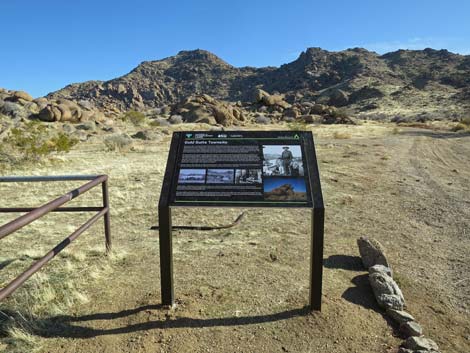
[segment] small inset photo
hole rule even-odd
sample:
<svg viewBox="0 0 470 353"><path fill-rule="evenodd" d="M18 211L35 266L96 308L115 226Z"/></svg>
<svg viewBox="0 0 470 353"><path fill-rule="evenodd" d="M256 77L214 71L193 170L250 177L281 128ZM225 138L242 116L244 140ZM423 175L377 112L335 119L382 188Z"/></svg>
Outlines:
<svg viewBox="0 0 470 353"><path fill-rule="evenodd" d="M235 184L261 184L262 182L262 170L260 169L236 169L235 172Z"/></svg>
<svg viewBox="0 0 470 353"><path fill-rule="evenodd" d="M205 183L206 170L204 169L181 169L179 174L178 183Z"/></svg>
<svg viewBox="0 0 470 353"><path fill-rule="evenodd" d="M304 176L304 169L300 145L263 145L263 175L268 176Z"/></svg>
<svg viewBox="0 0 470 353"><path fill-rule="evenodd" d="M307 199L305 179L301 177L264 177L264 196L265 200L278 201L306 201Z"/></svg>
<svg viewBox="0 0 470 353"><path fill-rule="evenodd" d="M234 169L208 169L207 172L207 183L217 183L230 184L234 182Z"/></svg>

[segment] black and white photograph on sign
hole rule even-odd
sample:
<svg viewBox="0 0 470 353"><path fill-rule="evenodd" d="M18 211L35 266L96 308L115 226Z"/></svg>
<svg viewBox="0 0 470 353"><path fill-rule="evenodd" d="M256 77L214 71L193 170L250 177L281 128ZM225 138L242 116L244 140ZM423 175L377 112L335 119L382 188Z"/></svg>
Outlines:
<svg viewBox="0 0 470 353"><path fill-rule="evenodd" d="M300 145L263 145L263 175L268 176L304 176L304 168L302 158L301 148Z"/></svg>
<svg viewBox="0 0 470 353"><path fill-rule="evenodd" d="M307 200L306 188L305 179L301 177L264 177L264 196L265 200L276 201L303 201Z"/></svg>
<svg viewBox="0 0 470 353"><path fill-rule="evenodd" d="M206 171L205 169L181 169L179 174L178 183L205 183L205 179Z"/></svg>
<svg viewBox="0 0 470 353"><path fill-rule="evenodd" d="M208 169L207 174L207 183L215 183L232 184L234 180L234 170L232 169Z"/></svg>
<svg viewBox="0 0 470 353"><path fill-rule="evenodd" d="M235 184L261 184L262 182L262 170L260 169L236 169L235 174Z"/></svg>

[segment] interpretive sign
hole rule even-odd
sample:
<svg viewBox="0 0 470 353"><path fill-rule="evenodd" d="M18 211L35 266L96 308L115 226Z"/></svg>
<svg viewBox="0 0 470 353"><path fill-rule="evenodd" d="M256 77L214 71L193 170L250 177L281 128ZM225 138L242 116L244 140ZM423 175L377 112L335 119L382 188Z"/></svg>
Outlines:
<svg viewBox="0 0 470 353"><path fill-rule="evenodd" d="M173 133L159 205L160 258L161 266L162 302L166 305L174 305L172 263L171 207L186 207L190 206L205 207L217 206L234 207L297 207L312 208L311 276L310 281L310 307L315 310L321 310L321 300L324 208L312 132L297 131L191 131Z"/></svg>
<svg viewBox="0 0 470 353"><path fill-rule="evenodd" d="M176 157L175 182L172 186L170 205L228 206L226 205L274 207L312 207L312 202L309 181L304 143L310 135L300 132L191 132L182 134Z"/></svg>

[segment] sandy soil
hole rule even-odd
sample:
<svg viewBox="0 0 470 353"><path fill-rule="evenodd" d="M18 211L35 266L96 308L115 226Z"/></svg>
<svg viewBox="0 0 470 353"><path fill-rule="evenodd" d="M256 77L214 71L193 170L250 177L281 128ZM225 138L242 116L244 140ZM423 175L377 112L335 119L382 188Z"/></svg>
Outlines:
<svg viewBox="0 0 470 353"><path fill-rule="evenodd" d="M470 136L403 128L399 133L390 126L369 123L361 126L321 126L314 129L326 208L323 311L310 314L305 307L308 299L309 213L305 210L246 209L246 218L238 227L221 231L174 231L174 259L175 289L178 305L173 311L160 306L158 233L148 229L158 221L156 208L170 140L167 135L161 143L145 142L129 153L105 152L99 141L84 144L55 162L50 162L25 170L12 170L8 174L72 174L109 173L114 243L115 250L125 255L113 260L102 256L103 234L100 223L72 244L65 257L52 261L42 273L64 271L64 260L74 265L68 276L76 279L76 288L90 300L75 303L54 312L45 310L36 318L44 327L34 332L34 342L42 352L396 352L402 340L395 325L387 320L375 302L357 251L356 240L360 235L374 237L384 245L407 302L407 308L424 327L425 335L435 340L444 352L470 352L470 255ZM2 241L2 257L5 270L29 246L45 251L87 217L55 214L27 227L18 234ZM36 189L30 185L0 186L0 195L12 205L37 205L77 184L63 183ZM174 209L174 225L212 225L230 223L242 210L236 209ZM0 309L25 311L24 289L19 289ZM83 205L99 199L99 193L91 193L78 201ZM1 215L2 222L14 217ZM3 340L0 347L12 348Z"/></svg>

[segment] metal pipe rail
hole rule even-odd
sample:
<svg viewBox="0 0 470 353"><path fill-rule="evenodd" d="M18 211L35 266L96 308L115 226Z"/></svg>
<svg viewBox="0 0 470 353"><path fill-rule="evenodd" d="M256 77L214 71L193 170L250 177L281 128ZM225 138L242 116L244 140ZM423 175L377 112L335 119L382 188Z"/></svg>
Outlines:
<svg viewBox="0 0 470 353"><path fill-rule="evenodd" d="M108 175L76 175L72 176L42 176L20 177L0 177L0 182L38 182L61 181L69 181L90 180L89 182L37 208L20 207L12 208L0 208L0 213L28 212L12 221L0 226L0 240L45 215L50 212L97 212L96 214L65 239L6 286L0 290L0 301L4 299L17 289L30 277L40 269L54 257L89 228L102 216L104 220L104 224L106 252L111 251L110 211L109 207L108 180ZM102 193L103 205L100 207L59 207L100 184L102 185Z"/></svg>

